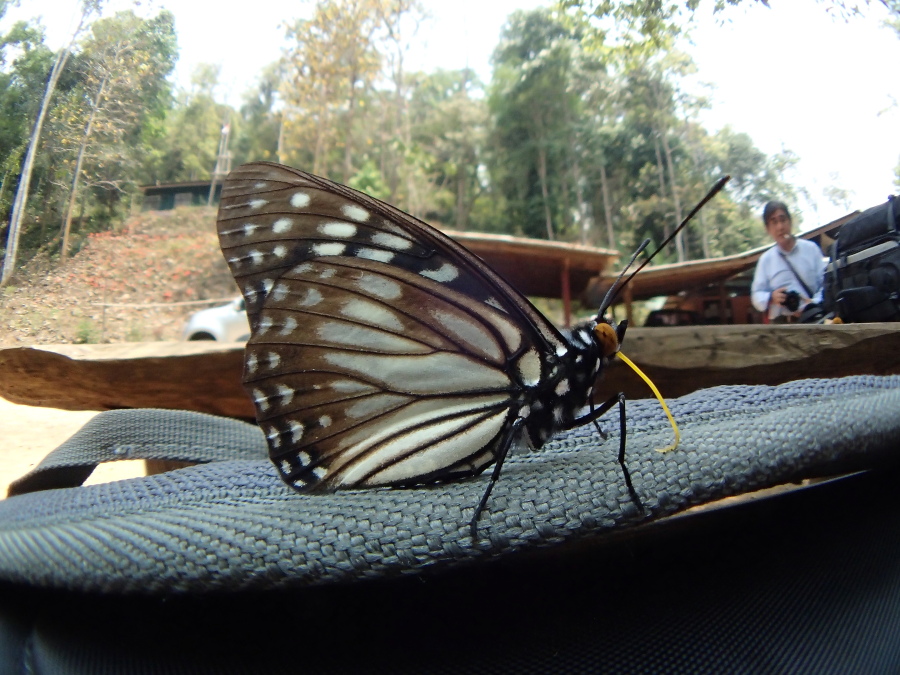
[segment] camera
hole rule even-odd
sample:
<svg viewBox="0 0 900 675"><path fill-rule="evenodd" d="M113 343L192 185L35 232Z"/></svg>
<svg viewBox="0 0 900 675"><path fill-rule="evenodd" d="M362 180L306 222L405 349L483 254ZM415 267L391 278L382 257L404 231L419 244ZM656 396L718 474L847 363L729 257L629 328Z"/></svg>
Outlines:
<svg viewBox="0 0 900 675"><path fill-rule="evenodd" d="M791 312L795 312L799 308L800 300L800 296L799 292L795 291L788 291L784 300L782 303L783 306Z"/></svg>

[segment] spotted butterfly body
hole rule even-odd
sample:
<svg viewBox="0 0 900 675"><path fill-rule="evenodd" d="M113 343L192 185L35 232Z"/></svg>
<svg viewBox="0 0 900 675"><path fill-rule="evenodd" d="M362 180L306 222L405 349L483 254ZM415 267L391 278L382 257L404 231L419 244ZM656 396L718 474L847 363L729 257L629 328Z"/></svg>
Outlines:
<svg viewBox="0 0 900 675"><path fill-rule="evenodd" d="M252 333L245 352L244 384L255 404L258 422L268 441L270 456L285 482L301 491L420 484L476 475L497 460L523 432L535 448L560 431L584 422L576 414L586 405L596 377L610 359L593 335L594 321L579 326L563 335L523 297L476 256L439 231L385 203L328 180L276 164L259 162L241 166L229 175L223 187L217 226L223 253L245 299Z"/></svg>

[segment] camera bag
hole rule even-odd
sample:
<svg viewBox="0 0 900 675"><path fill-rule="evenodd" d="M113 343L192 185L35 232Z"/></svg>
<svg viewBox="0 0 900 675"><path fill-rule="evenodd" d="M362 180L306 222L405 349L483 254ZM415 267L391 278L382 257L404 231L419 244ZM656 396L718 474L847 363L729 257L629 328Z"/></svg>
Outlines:
<svg viewBox="0 0 900 675"><path fill-rule="evenodd" d="M682 430L682 444L671 453L656 452L672 435L655 399L628 402L628 461L641 506L629 498L616 457L618 429L611 423L607 442L590 426L571 430L536 451L520 449L510 456L473 541L467 522L488 477L402 489L350 490L321 495L299 494L283 484L266 455L266 441L257 425L188 411L135 409L103 412L11 487L12 497L0 501L0 672L45 675L103 673L245 674L258 673L623 673L896 672L900 662L900 500L895 499L900 470L900 376L858 376L753 386L716 386L669 401ZM93 486L80 485L96 463L130 457L200 462L161 474ZM724 499L787 483L852 472L856 475L738 501Z"/></svg>
<svg viewBox="0 0 900 675"><path fill-rule="evenodd" d="M843 226L832 248L831 260L826 269L824 298L826 310L836 312L844 322L875 322L900 320L900 204L894 195L885 203L867 210Z"/></svg>

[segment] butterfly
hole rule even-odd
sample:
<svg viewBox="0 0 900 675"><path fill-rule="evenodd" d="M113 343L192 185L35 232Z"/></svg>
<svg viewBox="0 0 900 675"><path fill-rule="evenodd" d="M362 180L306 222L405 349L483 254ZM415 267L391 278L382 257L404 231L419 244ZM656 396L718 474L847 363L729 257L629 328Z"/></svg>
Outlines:
<svg viewBox="0 0 900 675"><path fill-rule="evenodd" d="M252 400L274 464L284 482L301 492L330 492L338 489L418 485L475 476L494 463L491 479L470 523L473 535L509 450L522 439L537 449L558 432L592 422L619 402L621 423L620 462L624 469L624 397L618 394L595 409L591 397L595 381L618 352L628 323L603 320L607 300L596 317L563 333L481 259L438 230L387 203L321 177L274 163L253 161L230 172L223 185L217 223L222 252L245 299L251 334L245 350L244 385Z"/></svg>

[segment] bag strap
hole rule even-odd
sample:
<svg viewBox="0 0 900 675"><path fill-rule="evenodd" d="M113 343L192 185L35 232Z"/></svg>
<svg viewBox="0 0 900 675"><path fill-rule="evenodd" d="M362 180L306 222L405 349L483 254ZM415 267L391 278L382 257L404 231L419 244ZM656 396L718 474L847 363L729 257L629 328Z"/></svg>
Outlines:
<svg viewBox="0 0 900 675"><path fill-rule="evenodd" d="M81 486L100 463L125 459L166 460L194 463L206 463L219 461L268 459L268 446L258 425L234 419L180 410L142 409L126 409L103 412L93 418L71 437L48 455L31 471L9 485L8 496L49 489Z"/></svg>
<svg viewBox="0 0 900 675"><path fill-rule="evenodd" d="M812 299L814 294L800 276L783 251L779 247L779 253L784 261L786 263L797 280L801 285L806 293L808 298Z"/></svg>

